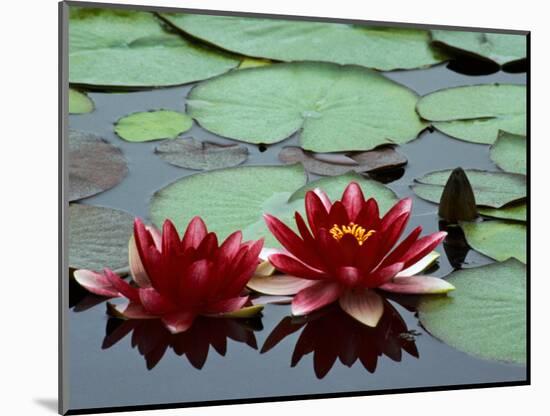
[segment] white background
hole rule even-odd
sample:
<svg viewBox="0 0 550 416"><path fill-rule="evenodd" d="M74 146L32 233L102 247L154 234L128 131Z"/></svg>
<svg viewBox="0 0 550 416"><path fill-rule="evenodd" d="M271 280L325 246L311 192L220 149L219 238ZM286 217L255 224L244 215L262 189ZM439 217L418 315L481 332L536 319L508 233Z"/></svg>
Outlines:
<svg viewBox="0 0 550 416"><path fill-rule="evenodd" d="M1 301L0 364L0 413L4 415L54 415L57 395L57 71L57 5L55 0L2 1L0 54L1 88L0 162L1 176L0 212L2 220L0 262ZM414 414L445 416L468 414L514 415L547 413L549 386L549 314L550 277L545 263L548 259L548 171L543 171L548 164L550 133L545 127L550 117L548 81L550 77L548 12L543 1L512 2L485 0L426 1L422 0L331 1L324 3L319 0L231 0L172 1L164 0L122 1L118 2L182 7L379 20L532 30L532 225L532 387L522 387L295 402L232 406L138 413L150 415L256 415L260 412L267 415L292 414L303 412L324 414L350 412L361 414Z"/></svg>

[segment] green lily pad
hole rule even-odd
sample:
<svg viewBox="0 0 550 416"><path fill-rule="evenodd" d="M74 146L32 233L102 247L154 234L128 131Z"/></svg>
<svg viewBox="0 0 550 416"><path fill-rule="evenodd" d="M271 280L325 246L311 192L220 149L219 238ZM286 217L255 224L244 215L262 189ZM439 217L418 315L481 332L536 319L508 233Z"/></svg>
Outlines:
<svg viewBox="0 0 550 416"><path fill-rule="evenodd" d="M69 201L73 201L94 195L114 187L124 179L128 172L127 163L120 149L98 136L90 133L74 130L70 130L68 139L69 145L69 186L68 195Z"/></svg>
<svg viewBox="0 0 550 416"><path fill-rule="evenodd" d="M501 172L491 172L472 169L465 170L465 171L472 186L477 205L499 208L511 202L522 200L526 197L527 193L526 179L524 175L520 175ZM431 202L439 203L443 189L452 170L443 170L441 171L431 172L420 178L415 179L415 183L411 187L417 196Z"/></svg>
<svg viewBox="0 0 550 416"><path fill-rule="evenodd" d="M155 153L164 160L173 165L189 169L204 170L211 170L236 166L246 161L248 157L248 151L247 147L238 144L228 145L221 145L205 142L191 138L182 138L178 139L165 141L155 148Z"/></svg>
<svg viewBox="0 0 550 416"><path fill-rule="evenodd" d="M454 272L446 279L457 288L446 296L425 296L418 308L421 323L430 333L452 347L464 352L484 359L504 361L521 364L526 362L527 344L526 332L527 328L526 315L526 266L515 260Z"/></svg>
<svg viewBox="0 0 550 416"><path fill-rule="evenodd" d="M317 152L331 152L351 150L369 150L381 144L405 143L416 138L419 132L425 128L415 111L417 96L414 92L367 68L318 63L293 63L272 65L236 71L199 84L190 93L187 101L189 114L207 130L226 137L252 143L276 143L299 131L301 148Z"/></svg>
<svg viewBox="0 0 550 416"><path fill-rule="evenodd" d="M526 59L527 53L527 41L526 36L522 35L504 34L476 32L468 32L444 30L432 30L431 33L433 41L456 50L477 56L477 57L495 62L499 65L503 65Z"/></svg>
<svg viewBox="0 0 550 416"><path fill-rule="evenodd" d="M115 131L118 136L125 140L133 142L141 142L171 138L175 138L180 134L189 130L192 126L193 120L186 114L170 110L154 110L156 111L138 112L125 116L118 120L115 126Z"/></svg>
<svg viewBox="0 0 550 416"><path fill-rule="evenodd" d="M69 88L69 114L83 114L92 112L94 109L94 104L92 100L84 93L74 89Z"/></svg>
<svg viewBox="0 0 550 416"><path fill-rule="evenodd" d="M100 271L107 267L115 270L128 266L128 242L132 234L134 217L128 213L123 211L101 207L79 204L69 204L69 268L82 268Z"/></svg>
<svg viewBox="0 0 550 416"><path fill-rule="evenodd" d="M527 168L527 145L525 136L515 135L504 132L500 132L496 142L491 146L490 153L491 158L502 170L513 173L526 174Z"/></svg>
<svg viewBox="0 0 550 416"><path fill-rule="evenodd" d="M256 18L173 13L165 13L161 16L173 25L195 37L216 45L226 50L249 56L284 61L316 61L358 65L380 70L410 69L430 66L446 60L446 56L431 47L429 32L423 30L385 27L374 27L346 24Z"/></svg>
<svg viewBox="0 0 550 416"><path fill-rule="evenodd" d="M126 10L89 8L82 8L71 6L69 25L69 82L77 84L110 87L157 87L183 84L209 78L225 72L239 65L239 60L227 55L191 42L176 34L168 32L163 28L160 21L152 13Z"/></svg>
<svg viewBox="0 0 550 416"><path fill-rule="evenodd" d="M526 225L519 223L514 223L497 220L489 220L481 222L467 222L461 223L467 242L473 249L498 261L504 261L513 257L526 264L527 253L526 244L527 244L526 231Z"/></svg>
<svg viewBox="0 0 550 416"><path fill-rule="evenodd" d="M488 84L484 85L467 86L445 89L426 95L418 101L417 110L421 117L432 122L433 127L448 135L463 140L478 143L492 144L497 138L499 130L518 135L526 135L526 126L527 122L526 111L526 87L522 85L510 85Z"/></svg>
<svg viewBox="0 0 550 416"><path fill-rule="evenodd" d="M517 204L507 205L501 208L496 209L492 208L482 207L478 207L478 212L482 215L487 217L504 219L520 221L526 221L527 213L527 205L524 203Z"/></svg>

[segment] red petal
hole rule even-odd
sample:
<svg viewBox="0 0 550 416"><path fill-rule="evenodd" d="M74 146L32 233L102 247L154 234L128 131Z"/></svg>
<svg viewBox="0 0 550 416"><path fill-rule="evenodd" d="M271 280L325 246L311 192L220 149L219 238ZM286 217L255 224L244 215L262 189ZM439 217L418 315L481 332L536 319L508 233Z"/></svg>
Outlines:
<svg viewBox="0 0 550 416"><path fill-rule="evenodd" d="M168 219L164 221L162 235L162 252L167 258L180 256L179 255L181 251L180 243L180 239L177 231L173 223Z"/></svg>
<svg viewBox="0 0 550 416"><path fill-rule="evenodd" d="M154 319L159 318L155 315L152 315L147 312L140 303L127 302L122 304L117 305L109 303L107 303L107 309L109 315L121 318L130 319Z"/></svg>
<svg viewBox="0 0 550 416"><path fill-rule="evenodd" d="M139 294L137 289L121 278L115 273L109 269L105 269L104 273L106 277L109 281L114 289L118 291L123 296L134 302L140 302Z"/></svg>
<svg viewBox="0 0 550 416"><path fill-rule="evenodd" d="M134 236L132 235L129 241L128 247L129 255L129 261L130 271L132 278L137 285L143 288L151 287L151 283L146 271L140 258Z"/></svg>
<svg viewBox="0 0 550 416"><path fill-rule="evenodd" d="M397 218L405 213L410 213L412 209L412 198L408 197L401 200L396 203L384 216L381 221L380 228L383 231L389 227Z"/></svg>
<svg viewBox="0 0 550 416"><path fill-rule="evenodd" d="M443 294L456 289L453 285L442 279L429 276L420 276L403 277L395 277L392 281L380 286L380 289L390 292L408 294Z"/></svg>
<svg viewBox="0 0 550 416"><path fill-rule="evenodd" d="M74 272L73 275L76 281L83 287L90 292L100 296L111 297L116 297L120 296L119 291L115 289L107 277L100 273L84 269L79 269Z"/></svg>
<svg viewBox="0 0 550 416"><path fill-rule="evenodd" d="M309 313L333 302L338 299L338 298L342 292L340 285L336 283L324 282L319 282L299 292L294 298L292 302L292 315L304 315Z"/></svg>
<svg viewBox="0 0 550 416"><path fill-rule="evenodd" d="M384 230L379 231L381 234L381 254L384 255L390 251L399 239L406 227L410 216L410 212L406 212L398 217Z"/></svg>
<svg viewBox="0 0 550 416"><path fill-rule="evenodd" d="M245 305L248 300L248 295L243 297L236 297L219 301L208 305L206 309L204 310L204 314L218 314L232 312L241 309Z"/></svg>
<svg viewBox="0 0 550 416"><path fill-rule="evenodd" d="M303 279L287 275L276 275L272 276L267 276L263 277L255 276L248 282L247 287L257 292L269 295L279 296L286 295L293 295L306 288L316 283L314 280Z"/></svg>
<svg viewBox="0 0 550 416"><path fill-rule="evenodd" d="M210 231L205 237L199 245L196 250L196 258L210 258L212 254L216 252L218 248L218 242L216 234Z"/></svg>
<svg viewBox="0 0 550 416"><path fill-rule="evenodd" d="M313 191L319 198L323 205L326 211L329 212L332 205L332 203L329 197L328 196L322 189L318 188L314 188Z"/></svg>
<svg viewBox="0 0 550 416"><path fill-rule="evenodd" d="M371 198L366 201L358 215L355 222L365 228L367 231L372 229L377 230L380 225L380 221L378 204L374 198Z"/></svg>
<svg viewBox="0 0 550 416"><path fill-rule="evenodd" d="M398 272L404 268L404 263L394 263L394 264L378 269L374 272L369 275L364 282L365 287L370 288L376 288L386 283L396 276Z"/></svg>
<svg viewBox="0 0 550 416"><path fill-rule="evenodd" d="M236 231L227 237L220 247L219 252L219 257L228 260L234 258L238 252L241 245L242 239L242 231Z"/></svg>
<svg viewBox="0 0 550 416"><path fill-rule="evenodd" d="M139 295L140 301L144 308L149 314L157 316L163 315L171 312L176 309L173 304L161 295L153 288L147 288L145 289L139 289Z"/></svg>
<svg viewBox="0 0 550 416"><path fill-rule="evenodd" d="M136 218L134 222L134 235L135 241L141 262L152 285L156 285L160 287L163 285L162 276L164 276L163 264L161 256L161 252L157 249L157 246L153 237L139 218Z"/></svg>
<svg viewBox="0 0 550 416"><path fill-rule="evenodd" d="M342 295L339 301L340 305L344 311L358 321L370 327L376 327L384 312L384 303L381 297L375 291L369 290L358 290L354 291L348 291Z"/></svg>
<svg viewBox="0 0 550 416"><path fill-rule="evenodd" d="M295 221L296 223L301 236L307 246L314 247L315 245L315 241L303 218L299 212L295 212Z"/></svg>
<svg viewBox="0 0 550 416"><path fill-rule="evenodd" d="M347 225L350 221L348 216L347 211L341 201L336 201L332 206L329 214L327 224L327 228L331 228L334 225Z"/></svg>
<svg viewBox="0 0 550 416"><path fill-rule="evenodd" d="M197 248L208 232L205 224L202 219L198 215L192 219L188 225L182 240L183 249L186 250L190 248Z"/></svg>
<svg viewBox="0 0 550 416"><path fill-rule="evenodd" d="M446 237L447 233L445 232L437 232L430 235L424 237L416 241L402 257L400 260L405 263L404 268L407 268L415 263L421 259L429 253Z"/></svg>
<svg viewBox="0 0 550 416"><path fill-rule="evenodd" d="M365 203L365 199L361 187L355 182L350 182L344 191L341 200L347 211L350 221L354 222L362 209Z"/></svg>
<svg viewBox="0 0 550 416"><path fill-rule="evenodd" d="M185 272L184 276L180 279L179 286L179 298L183 304L198 304L204 299L209 292L210 284L209 280L210 272L213 266L212 262L206 259L201 259L191 264L189 268Z"/></svg>
<svg viewBox="0 0 550 416"><path fill-rule="evenodd" d="M316 235L319 228L325 226L326 226L328 215L330 208L328 210L325 206L318 195L313 191L309 191L306 193L305 200L306 214L310 228L314 235Z"/></svg>
<svg viewBox="0 0 550 416"><path fill-rule="evenodd" d="M339 282L345 286L351 287L357 285L363 278L361 271L355 267L349 266L344 266L346 267L341 267L337 269L337 273L336 277L338 278Z"/></svg>
<svg viewBox="0 0 550 416"><path fill-rule="evenodd" d="M252 278L259 262L259 255L263 246L263 239L254 242L248 249L245 255L239 263L233 274L235 276L230 283L226 293L231 296L235 296L241 293L250 279Z"/></svg>
<svg viewBox="0 0 550 416"><path fill-rule="evenodd" d="M312 279L316 280L325 278L326 274L322 271L316 270L303 263L297 259L288 255L282 254L274 254L269 257L269 261L280 271L287 274L307 279Z"/></svg>
<svg viewBox="0 0 550 416"><path fill-rule="evenodd" d="M381 266L384 266L400 261L401 257L407 252L417 239L420 234L422 230L422 226L418 226L404 239L400 242L382 262Z"/></svg>
<svg viewBox="0 0 550 416"><path fill-rule="evenodd" d="M172 334L176 334L184 332L189 329L192 325L196 316L193 312L178 312L169 314L162 317L162 321L166 327Z"/></svg>

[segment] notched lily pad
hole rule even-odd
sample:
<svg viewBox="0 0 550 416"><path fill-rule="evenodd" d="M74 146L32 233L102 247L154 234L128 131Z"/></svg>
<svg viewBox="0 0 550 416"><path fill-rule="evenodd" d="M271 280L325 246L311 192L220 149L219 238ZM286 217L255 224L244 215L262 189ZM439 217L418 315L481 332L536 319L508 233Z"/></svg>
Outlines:
<svg viewBox="0 0 550 416"><path fill-rule="evenodd" d="M69 91L69 114L83 114L92 112L94 109L94 104L92 100L84 93L80 91L70 88Z"/></svg>
<svg viewBox="0 0 550 416"><path fill-rule="evenodd" d="M79 204L69 204L69 268L83 268L100 271L107 267L114 270L128 267L128 242L132 233L134 217L126 212L108 208Z"/></svg>
<svg viewBox="0 0 550 416"><path fill-rule="evenodd" d="M522 35L459 31L443 30L432 30L431 35L433 40L436 44L450 48L452 53L453 50L472 55L482 59L492 61L499 65L511 64L526 59L527 53L527 41L526 36Z"/></svg>
<svg viewBox="0 0 550 416"><path fill-rule="evenodd" d="M490 149L490 157L501 169L507 172L522 174L527 174L527 140L526 136L516 135L501 131L497 139Z"/></svg>
<svg viewBox="0 0 550 416"><path fill-rule="evenodd" d="M421 323L430 333L447 344L459 350L484 359L503 361L522 364L526 362L527 343L526 332L527 328L526 315L526 266L515 260L509 260L505 262L475 268L456 271L451 274L447 280L457 288L444 297L429 296L423 299L418 308Z"/></svg>
<svg viewBox="0 0 550 416"><path fill-rule="evenodd" d="M426 126L417 115L415 108L418 97L414 92L367 68L320 63L292 63L272 65L236 71L202 83L193 88L187 99L188 113L206 129L221 136L257 144L267 144L279 142L298 132L302 149L318 152L331 152L369 150L384 144L400 144L414 139Z"/></svg>
<svg viewBox="0 0 550 416"><path fill-rule="evenodd" d="M499 208L511 202L523 200L527 194L526 177L522 175L500 172L491 172L472 169L465 170L473 190L477 205L485 206L495 208ZM422 177L415 179L415 183L411 187L417 196L430 202L439 203L445 185L452 170L443 170L429 173Z"/></svg>
<svg viewBox="0 0 550 416"><path fill-rule="evenodd" d="M504 261L513 257L525 263L527 258L526 247L527 242L526 233L526 225L519 223L514 223L497 220L489 220L480 222L467 222L461 223L467 242L472 248L498 261Z"/></svg>
<svg viewBox="0 0 550 416"><path fill-rule="evenodd" d="M69 201L73 201L94 195L109 189L121 182L128 172L127 163L120 149L98 136L90 133L74 130L69 130L69 186L68 195Z"/></svg>
<svg viewBox="0 0 550 416"><path fill-rule="evenodd" d="M115 131L118 136L125 140L133 142L141 142L171 138L175 138L180 134L189 130L192 126L193 121L187 114L171 110L163 110L165 109L134 113L123 117L116 122L115 127Z"/></svg>
<svg viewBox="0 0 550 416"><path fill-rule="evenodd" d="M173 165L184 168L199 170L211 170L236 166L246 161L248 157L248 147L239 144L227 145L221 145L213 143L205 142L190 137L164 141L155 148L155 152L160 158Z"/></svg>
<svg viewBox="0 0 550 416"><path fill-rule="evenodd" d="M525 85L499 84L464 86L440 90L424 96L418 101L417 110L421 117L430 121L435 128L452 137L476 143L492 144L496 140L500 130L517 135L525 135L527 122L526 111L526 89Z"/></svg>
<svg viewBox="0 0 550 416"><path fill-rule="evenodd" d="M285 163L289 164L296 163L302 163L305 169L312 173L325 176L333 176L345 174L349 171L362 172L371 172L391 169L405 165L407 161L406 157L391 147L378 148L371 151L363 152L357 152L342 154L321 154L304 151L298 147L284 147L279 154L279 159Z"/></svg>

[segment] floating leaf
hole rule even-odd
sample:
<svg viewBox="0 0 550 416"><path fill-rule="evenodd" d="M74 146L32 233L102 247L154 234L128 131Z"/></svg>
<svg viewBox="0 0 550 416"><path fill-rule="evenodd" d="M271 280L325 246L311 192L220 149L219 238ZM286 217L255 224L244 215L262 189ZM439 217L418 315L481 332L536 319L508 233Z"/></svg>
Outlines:
<svg viewBox="0 0 550 416"><path fill-rule="evenodd" d="M101 207L79 204L69 204L69 268L84 268L98 271L108 267L114 270L128 266L128 242L132 232L134 217L123 211Z"/></svg>
<svg viewBox="0 0 550 416"><path fill-rule="evenodd" d="M100 137L90 133L70 129L69 134L69 201L77 200L97 194L113 187L119 183L127 174L128 170L126 161L122 154L121 150L106 141Z"/></svg>
<svg viewBox="0 0 550 416"><path fill-rule="evenodd" d="M225 72L239 65L239 60L189 41L176 34L170 33L163 29L159 20L152 13L126 10L89 8L82 8L71 6L69 26L69 82L79 84L116 87L156 87L182 84L209 78Z"/></svg>
<svg viewBox="0 0 550 416"><path fill-rule="evenodd" d="M165 161L176 166L190 169L203 170L209 170L236 166L247 160L248 156L248 150L245 146L236 144L230 145L221 145L205 142L191 138L182 138L174 140L166 140L156 147L155 152Z"/></svg>
<svg viewBox="0 0 550 416"><path fill-rule="evenodd" d="M334 154L317 154L305 151L298 147L284 147L279 154L279 159L284 162L289 164L301 162L308 172L320 175L329 176L341 175L351 170L357 172L370 172L374 171L394 168L406 164L407 160L405 156L390 147L381 148L366 152L362 152L348 155L333 155L335 156L344 156L343 162L338 159L328 159Z"/></svg>
<svg viewBox="0 0 550 416"><path fill-rule="evenodd" d="M189 114L207 130L223 136L252 143L276 143L299 131L301 148L317 152L328 152L352 150L368 150L382 144L403 143L416 138L419 132L425 128L415 111L417 97L415 93L375 72L365 68L317 63L294 63L273 65L236 71L198 85L190 93L187 100Z"/></svg>
<svg viewBox="0 0 550 416"><path fill-rule="evenodd" d="M457 288L444 297L425 297L419 305L419 317L423 326L433 335L454 348L484 359L497 360L523 364L526 362L526 332L527 328L526 315L526 267L515 259L506 262L453 272L447 280Z"/></svg>
<svg viewBox="0 0 550 416"><path fill-rule="evenodd" d="M482 215L493 218L497 218L504 219L520 221L526 221L527 213L527 206L524 202L519 204L507 205L501 208L496 209L484 207L479 207L478 212Z"/></svg>
<svg viewBox="0 0 550 416"><path fill-rule="evenodd" d="M526 36L522 35L458 31L442 30L432 30L431 33L433 41L456 50L488 60L492 61L500 65L511 63L525 59L527 55L527 43Z"/></svg>
<svg viewBox="0 0 550 416"><path fill-rule="evenodd" d="M239 69L244 69L269 65L273 63L271 60L264 59L250 58L247 57L242 60L238 68Z"/></svg>
<svg viewBox="0 0 550 416"><path fill-rule="evenodd" d="M94 110L94 104L92 100L84 93L74 89L70 88L69 91L69 114L83 114L91 112Z"/></svg>
<svg viewBox="0 0 550 416"><path fill-rule="evenodd" d="M524 199L527 193L526 181L525 176L521 175L499 172L492 172L470 169L465 171L473 189L477 205L499 208L508 203ZM411 186L414 192L421 198L432 202L439 203L443 189L452 170L444 170L430 173L420 178L415 179L415 184Z"/></svg>
<svg viewBox="0 0 550 416"><path fill-rule="evenodd" d="M504 132L500 132L496 142L491 146L490 155L491 159L503 170L509 172L522 174L526 174L527 168L527 145L525 136L511 134Z"/></svg>
<svg viewBox="0 0 550 416"><path fill-rule="evenodd" d="M256 18L173 13L163 13L162 17L178 28L196 37L227 50L245 55L283 61L316 61L358 65L381 70L408 69L429 66L445 60L445 56L431 47L429 33L423 30L385 27L371 27L359 25Z"/></svg>
<svg viewBox="0 0 550 416"><path fill-rule="evenodd" d="M119 137L125 140L133 142L141 142L171 138L175 138L180 134L190 129L193 122L191 118L186 114L170 110L154 110L156 111L138 112L125 116L118 120L115 126L115 131Z"/></svg>
<svg viewBox="0 0 550 416"><path fill-rule="evenodd" d="M418 102L417 110L421 117L432 122L433 126L447 135L463 140L478 143L492 144L496 139L500 130L519 135L525 135L527 122L526 111L526 87L522 85L508 85L489 84L485 85L465 86L440 90L422 97Z"/></svg>
<svg viewBox="0 0 550 416"><path fill-rule="evenodd" d="M527 242L526 235L526 227L524 224L507 222L498 220L489 220L481 222L467 222L461 223L467 242L472 248L498 261L504 261L513 257L526 264L526 246Z"/></svg>

